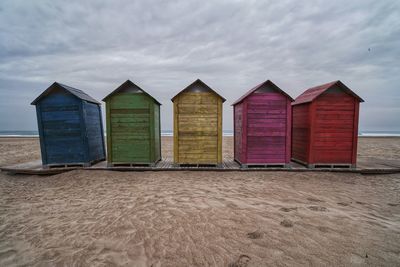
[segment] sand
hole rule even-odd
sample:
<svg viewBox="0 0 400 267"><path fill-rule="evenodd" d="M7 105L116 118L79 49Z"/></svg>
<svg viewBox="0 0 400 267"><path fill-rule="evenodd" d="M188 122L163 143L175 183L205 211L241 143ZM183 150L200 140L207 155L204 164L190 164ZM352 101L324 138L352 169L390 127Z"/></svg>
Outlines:
<svg viewBox="0 0 400 267"><path fill-rule="evenodd" d="M0 173L0 266L53 266L57 265L78 266L332 266L400 266L400 175L364 175L345 173L238 172L119 172L77 170L53 176L23 176ZM0 165L36 159L39 154L38 142L34 139L0 139ZM360 138L360 157L376 156L398 159L400 155L400 138ZM171 138L163 138L163 152L165 156L171 155ZM231 157L231 138L225 138L224 154Z"/></svg>

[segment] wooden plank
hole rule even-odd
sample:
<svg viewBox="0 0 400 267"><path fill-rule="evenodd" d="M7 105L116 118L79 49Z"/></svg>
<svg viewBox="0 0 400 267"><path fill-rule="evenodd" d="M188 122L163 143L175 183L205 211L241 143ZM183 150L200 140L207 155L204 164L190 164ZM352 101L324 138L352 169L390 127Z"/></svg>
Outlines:
<svg viewBox="0 0 400 267"><path fill-rule="evenodd" d="M316 129L315 128L316 110L315 106L315 102L312 102L309 106L309 123L310 127L309 134L309 143L307 149L307 155L306 162L311 163L315 162L314 161L314 151L312 147L314 142L314 137Z"/></svg>
<svg viewBox="0 0 400 267"><path fill-rule="evenodd" d="M247 163L248 157L248 121L249 117L247 100L245 100L242 104L243 106L242 111L243 115L242 122L242 156L240 160L243 163Z"/></svg>
<svg viewBox="0 0 400 267"><path fill-rule="evenodd" d="M286 150L285 151L285 163L289 163L290 161L291 156L291 152L292 126L292 113L291 100L288 98L286 98L287 104L287 110L286 115L287 113L286 128L286 137L285 142L286 140L285 146Z"/></svg>
<svg viewBox="0 0 400 267"><path fill-rule="evenodd" d="M318 112L318 114L323 115L341 115L348 116L348 115L352 116L354 113L354 111L348 111L350 110L343 111L339 111L339 112L335 110L322 110Z"/></svg>
<svg viewBox="0 0 400 267"><path fill-rule="evenodd" d="M258 113L246 113L248 119L262 119L266 118L266 114L267 115L269 119L286 119L286 113L278 114L273 114L260 112Z"/></svg>
<svg viewBox="0 0 400 267"><path fill-rule="evenodd" d="M113 161L112 148L111 150L112 138L113 134L111 130L111 111L110 104L107 100L106 103L106 118L107 144L107 158L108 162L112 162Z"/></svg>
<svg viewBox="0 0 400 267"><path fill-rule="evenodd" d="M247 100L253 102L260 102L274 100L285 100L286 97L281 94L256 94L248 97Z"/></svg>
<svg viewBox="0 0 400 267"><path fill-rule="evenodd" d="M278 109L273 109L265 110L261 109L261 110L253 108L249 108L247 112L250 114L260 114L265 115L272 116L276 115L279 119L279 117L282 118L282 117L285 118L286 116L286 110ZM282 116L277 116L280 115Z"/></svg>
<svg viewBox="0 0 400 267"><path fill-rule="evenodd" d="M150 112L149 108L140 108L142 109L136 108L127 108L121 109L123 108L117 109L113 108L115 109L111 109L111 113L115 115L126 114L149 114Z"/></svg>
<svg viewBox="0 0 400 267"><path fill-rule="evenodd" d="M112 118L112 122L115 123L141 123L145 124L149 123L150 119L149 116L140 116L125 117L113 116Z"/></svg>
<svg viewBox="0 0 400 267"><path fill-rule="evenodd" d="M63 106L57 105L44 105L41 109L42 112L50 112L47 114L50 114L54 112L65 111L79 111L79 105L77 104L71 104L69 105L61 105Z"/></svg>
<svg viewBox="0 0 400 267"><path fill-rule="evenodd" d="M240 137L239 136L241 132L242 131L237 128L240 122L241 118L241 117L237 115L237 112L241 104L237 104L233 106L233 136L234 140L233 141L234 146L233 149L233 154L235 159L239 159L238 154L238 145L240 141Z"/></svg>
<svg viewBox="0 0 400 267"><path fill-rule="evenodd" d="M217 161L218 163L222 163L222 120L223 116L222 105L222 99L220 98L218 98L218 115L217 113L218 119L218 126L217 124L218 130L218 142L217 157Z"/></svg>
<svg viewBox="0 0 400 267"><path fill-rule="evenodd" d="M195 104L197 105L189 104L178 104L178 111L181 115L182 113L185 114L191 113L198 114L209 114L209 113L213 114L217 112L218 112L218 107L219 103L215 104Z"/></svg>
<svg viewBox="0 0 400 267"><path fill-rule="evenodd" d="M178 103L180 99L179 95L178 97L173 103L174 124L174 134L173 138L174 138L173 150L173 154L174 162L177 163L179 162L179 143L178 145L179 138L178 117L179 119L178 108Z"/></svg>
<svg viewBox="0 0 400 267"><path fill-rule="evenodd" d="M36 105L36 110L38 127L39 135L40 147L42 160L42 164L47 164L47 153L45 145L44 135L43 130L43 122L41 116L41 107L40 103Z"/></svg>
<svg viewBox="0 0 400 267"><path fill-rule="evenodd" d="M133 93L120 93L113 95L110 99L106 100L110 103L111 109L111 110L116 109L130 109L133 107L136 109L148 109L149 105L149 103L153 101L152 99L151 99L147 96L143 94ZM132 112L127 112L130 113Z"/></svg>
<svg viewBox="0 0 400 267"><path fill-rule="evenodd" d="M102 160L106 159L106 155L104 135L104 130L102 117L101 106L90 103L92 109L96 111L96 113L92 115L90 113L89 121L91 121L95 125L93 130L95 134L91 133L90 136L89 141L91 157L90 158L91 161L96 160ZM100 124L98 126L97 121ZM96 120L97 122L95 123L94 123ZM92 132L92 130L89 131Z"/></svg>
<svg viewBox="0 0 400 267"><path fill-rule="evenodd" d="M355 166L357 162L357 154L358 136L358 132L359 114L359 103L358 101L354 99L354 113L353 117L354 121L353 132L352 154L351 163Z"/></svg>

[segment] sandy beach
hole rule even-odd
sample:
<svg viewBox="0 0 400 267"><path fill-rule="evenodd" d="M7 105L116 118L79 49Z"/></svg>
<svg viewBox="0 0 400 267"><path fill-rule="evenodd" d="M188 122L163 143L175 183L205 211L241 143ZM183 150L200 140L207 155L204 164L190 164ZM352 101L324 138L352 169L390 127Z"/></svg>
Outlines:
<svg viewBox="0 0 400 267"><path fill-rule="evenodd" d="M396 266L400 265L400 174L382 175L365 175L345 173L244 172L121 172L77 170L53 176L31 176L0 174L0 266ZM0 138L0 166L40 159L39 143L37 138ZM400 156L400 138L359 138L359 158L371 157L398 160ZM162 157L172 157L172 138L163 137ZM232 157L232 138L226 137L223 147L224 158Z"/></svg>

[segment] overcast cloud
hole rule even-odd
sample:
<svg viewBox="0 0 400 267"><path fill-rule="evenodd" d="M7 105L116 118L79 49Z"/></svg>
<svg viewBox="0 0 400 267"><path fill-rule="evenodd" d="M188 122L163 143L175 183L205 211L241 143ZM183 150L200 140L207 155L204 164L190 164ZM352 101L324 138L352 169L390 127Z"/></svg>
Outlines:
<svg viewBox="0 0 400 267"><path fill-rule="evenodd" d="M306 88L339 79L367 101L361 105L360 130L400 130L400 1L370 1L366 0L354 1L187 1L53 1L33 1L1 0L0 8L0 130L37 130L35 109L29 103L42 91L55 81L81 89L99 100L129 78L162 102L162 129L167 130L172 129L172 107L170 98L194 80L200 78L227 99L224 105L224 130L232 130L232 102L258 83L270 79L293 97L297 97Z"/></svg>

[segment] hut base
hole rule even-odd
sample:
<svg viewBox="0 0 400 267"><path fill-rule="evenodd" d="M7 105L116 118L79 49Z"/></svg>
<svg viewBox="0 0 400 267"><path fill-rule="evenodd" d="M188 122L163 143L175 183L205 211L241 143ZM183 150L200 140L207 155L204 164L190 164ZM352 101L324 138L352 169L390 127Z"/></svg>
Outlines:
<svg viewBox="0 0 400 267"><path fill-rule="evenodd" d="M157 163L161 161L161 158L154 162L145 163L147 162L113 162L109 162L107 163L107 167L156 167Z"/></svg>
<svg viewBox="0 0 400 267"><path fill-rule="evenodd" d="M233 160L240 165L242 169L261 168L273 168L271 169L281 168L290 169L291 167L290 163L243 163L236 159Z"/></svg>
<svg viewBox="0 0 400 267"><path fill-rule="evenodd" d="M222 163L218 164L219 163L213 164L214 163L206 164L196 164L178 163L174 163L173 165L174 167L183 168L222 168L223 166L223 164Z"/></svg>
<svg viewBox="0 0 400 267"><path fill-rule="evenodd" d="M294 158L291 159L291 160L298 163L303 165L311 169L356 169L356 165L355 164L343 163L315 163L311 164Z"/></svg>
<svg viewBox="0 0 400 267"><path fill-rule="evenodd" d="M49 164L43 165L43 169L61 168L81 167L89 167L97 163L105 160L105 158L100 159L89 162L79 163L65 163Z"/></svg>
<svg viewBox="0 0 400 267"><path fill-rule="evenodd" d="M249 163L247 164L241 164L241 168L247 169L250 168L290 168L290 165L285 163L257 163L251 164L253 163Z"/></svg>

